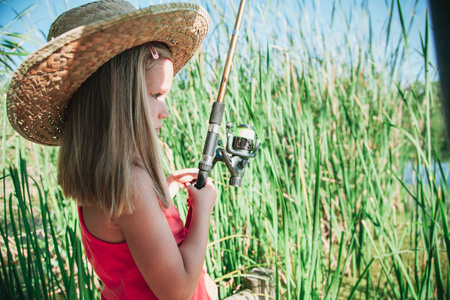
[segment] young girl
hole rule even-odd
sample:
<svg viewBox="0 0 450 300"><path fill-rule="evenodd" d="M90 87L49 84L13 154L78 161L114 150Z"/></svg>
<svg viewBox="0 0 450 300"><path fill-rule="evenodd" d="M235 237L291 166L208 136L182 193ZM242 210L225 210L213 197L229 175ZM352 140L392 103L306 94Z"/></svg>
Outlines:
<svg viewBox="0 0 450 300"><path fill-rule="evenodd" d="M180 170L164 178L161 166L157 134L163 126L163 121L169 114L165 101L171 87L173 77L193 56L206 35L209 25L209 17L201 7L185 3L153 6L147 9L135 10L129 3L119 0L103 0L75 8L61 15L51 26L48 43L27 58L14 74L8 93L8 116L13 127L28 140L47 145L60 145L58 168L58 181L66 197L75 199L78 205L82 239L88 259L104 285L101 299L213 299L217 297L215 287L203 269L210 218L216 197L216 191L210 180L200 191L190 184L198 176L195 169ZM171 200L181 187L186 187L193 212L189 228L185 228Z"/></svg>

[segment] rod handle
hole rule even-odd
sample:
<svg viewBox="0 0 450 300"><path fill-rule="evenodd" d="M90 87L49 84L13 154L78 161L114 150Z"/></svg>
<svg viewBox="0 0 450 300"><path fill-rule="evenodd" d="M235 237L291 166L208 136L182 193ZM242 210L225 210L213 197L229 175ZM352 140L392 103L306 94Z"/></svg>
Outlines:
<svg viewBox="0 0 450 300"><path fill-rule="evenodd" d="M195 188L200 189L204 187L206 183L207 179L209 175L209 173L208 171L200 170L198 174L197 180L194 186Z"/></svg>
<svg viewBox="0 0 450 300"><path fill-rule="evenodd" d="M195 184L194 185L195 188L199 189L203 188L206 184L206 182L210 172L206 171L200 170ZM185 227L187 229L189 229L192 217L193 210L192 207L189 207L188 213L186 218Z"/></svg>

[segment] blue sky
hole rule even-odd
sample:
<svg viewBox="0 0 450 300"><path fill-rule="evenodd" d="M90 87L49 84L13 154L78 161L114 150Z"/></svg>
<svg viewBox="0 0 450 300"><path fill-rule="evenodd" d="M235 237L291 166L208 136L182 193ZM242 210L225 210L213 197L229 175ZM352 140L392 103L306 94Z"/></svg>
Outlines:
<svg viewBox="0 0 450 300"><path fill-rule="evenodd" d="M254 32L260 32L259 41L276 47L289 48L288 41L276 39L276 30L286 30L286 28L303 28L307 33L311 26L311 36L295 41L300 44L305 42L314 43L316 48L324 47L323 43L328 41L320 41L314 34L319 26L326 35L328 31L331 37L328 46L334 44L338 52L340 47L339 36L351 31L357 49L367 41L368 35L363 32L368 32L368 17L363 11L363 7L370 12L370 21L372 22L373 40L374 45L385 43L387 22L390 6L393 0L342 0L338 1L326 0L274 0L270 1L254 0L249 0L243 25L250 17L255 26L264 27ZM34 7L23 19L10 24L6 31L24 33L35 32L36 45L30 44L24 45L27 50L32 51L44 43L44 38L52 22L59 14L68 9L90 2L90 0L0 0L0 25L4 27L20 12L29 7ZM407 73L406 77L421 78L423 73L423 60L421 56L420 36L418 32L424 33L425 15L428 4L426 0L400 0L403 12L403 16L408 25L412 19L411 31L408 37L408 42L410 47L411 67L406 61L402 67L403 72ZM216 12L223 9L223 14L229 15L229 29L234 25L234 12L240 1L216 0L191 0L203 6L208 10ZM395 47L401 37L401 30L398 12L395 6L391 26L391 43L385 47ZM137 8L171 1L128 0ZM333 3L335 10L333 31L329 31L333 9ZM432 45L431 58L431 63L435 65L434 48ZM213 25L215 20L220 20L220 16L212 15ZM270 22L272 34L266 28L267 22ZM229 39L226 36L223 40L227 43ZM413 15L413 8L416 3L416 9ZM396 7L398 1L394 1ZM266 18L262 22L260 18ZM217 32L210 34L221 34ZM298 38L293 35L294 39Z"/></svg>

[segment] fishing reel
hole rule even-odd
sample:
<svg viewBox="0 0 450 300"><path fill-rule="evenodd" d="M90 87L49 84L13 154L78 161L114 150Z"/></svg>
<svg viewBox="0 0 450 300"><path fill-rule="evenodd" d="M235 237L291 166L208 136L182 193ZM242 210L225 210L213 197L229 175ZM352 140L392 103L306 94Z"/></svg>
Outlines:
<svg viewBox="0 0 450 300"><path fill-rule="evenodd" d="M213 162L213 166L219 161L224 162L231 174L231 176L229 184L236 187L240 187L242 178L244 174L245 170L249 163L249 158L255 158L260 146L260 141L257 136L253 127L246 124L239 125L232 131L233 123L228 122L226 126L227 130L227 143L226 148L222 147L222 142L219 138L217 142L216 154Z"/></svg>

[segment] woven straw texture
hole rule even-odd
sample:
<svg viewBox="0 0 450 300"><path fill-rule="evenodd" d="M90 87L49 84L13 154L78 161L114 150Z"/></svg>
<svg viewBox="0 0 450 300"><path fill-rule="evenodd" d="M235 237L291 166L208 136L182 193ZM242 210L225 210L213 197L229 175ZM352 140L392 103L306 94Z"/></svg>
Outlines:
<svg viewBox="0 0 450 300"><path fill-rule="evenodd" d="M105 0L87 4L70 10L63 14L53 23L49 33L49 42L26 58L14 73L8 90L7 107L9 120L14 129L25 138L34 142L45 145L59 145L64 127L65 112L69 100L82 83L102 65L113 57L130 48L152 41L162 42L168 45L173 55L174 75L193 57L208 32L210 20L206 11L198 5L187 3L175 3L152 6L144 9L136 10L128 2L117 0Z"/></svg>

